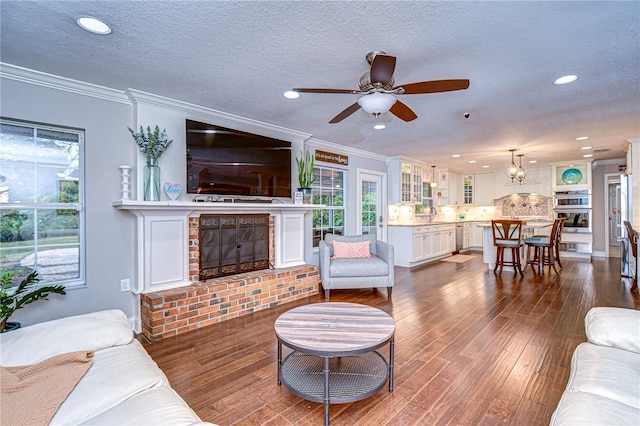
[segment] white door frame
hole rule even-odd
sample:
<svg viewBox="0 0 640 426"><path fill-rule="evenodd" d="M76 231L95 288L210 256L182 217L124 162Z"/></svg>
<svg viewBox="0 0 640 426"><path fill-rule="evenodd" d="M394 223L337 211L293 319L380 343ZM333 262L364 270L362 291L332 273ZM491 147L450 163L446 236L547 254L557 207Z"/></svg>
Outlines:
<svg viewBox="0 0 640 426"><path fill-rule="evenodd" d="M381 186L378 191L380 198L380 210L379 214L382 218L382 227L379 227L380 233L378 239L385 242L387 241L387 225L388 221L387 206L387 173L385 172L363 169L358 168L356 171L357 177L357 231L361 233L362 225L362 189L363 175L368 175L379 176L381 179Z"/></svg>
<svg viewBox="0 0 640 426"><path fill-rule="evenodd" d="M609 245L610 235L609 229L610 225L609 216L609 177L616 177L619 183L620 179L621 172L619 173L608 173L604 175L604 199L605 231L604 239L605 243L605 258L608 258L610 253Z"/></svg>

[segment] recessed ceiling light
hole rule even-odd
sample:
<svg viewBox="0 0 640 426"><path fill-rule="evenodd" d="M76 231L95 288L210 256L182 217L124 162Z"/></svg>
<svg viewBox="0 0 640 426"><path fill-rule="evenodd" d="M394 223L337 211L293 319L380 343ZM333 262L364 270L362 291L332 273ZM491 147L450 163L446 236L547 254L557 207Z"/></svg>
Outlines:
<svg viewBox="0 0 640 426"><path fill-rule="evenodd" d="M483 165L482 168L488 168L491 166L487 165Z"/></svg>
<svg viewBox="0 0 640 426"><path fill-rule="evenodd" d="M386 125L382 124L377 124L372 127L376 130L381 130L386 128Z"/></svg>
<svg viewBox="0 0 640 426"><path fill-rule="evenodd" d="M82 28L88 31L96 34L105 35L110 34L112 30L111 29L108 24L101 20L93 17L87 16L80 16L76 18L77 24Z"/></svg>
<svg viewBox="0 0 640 426"><path fill-rule="evenodd" d="M452 157L454 158L458 158L462 155L458 154L453 154Z"/></svg>
<svg viewBox="0 0 640 426"><path fill-rule="evenodd" d="M471 165L472 164L476 163L476 160L470 160L468 161Z"/></svg>
<svg viewBox="0 0 640 426"><path fill-rule="evenodd" d="M300 98L300 94L298 92L294 91L285 91L283 94L284 97L288 99L296 99Z"/></svg>
<svg viewBox="0 0 640 426"><path fill-rule="evenodd" d="M565 75L555 80L554 83L556 85L562 85L566 84L571 83L577 80L578 77L575 75Z"/></svg>
<svg viewBox="0 0 640 426"><path fill-rule="evenodd" d="M576 140L579 141L586 140L590 138L587 136L580 136L582 137L577 137Z"/></svg>
<svg viewBox="0 0 640 426"><path fill-rule="evenodd" d="M593 154L587 154L583 155L584 158L588 158L593 157Z"/></svg>
<svg viewBox="0 0 640 426"><path fill-rule="evenodd" d="M580 148L583 150L587 150L593 148L590 146L584 146Z"/></svg>
<svg viewBox="0 0 640 426"><path fill-rule="evenodd" d="M531 164L537 163L537 160L529 160L528 162Z"/></svg>

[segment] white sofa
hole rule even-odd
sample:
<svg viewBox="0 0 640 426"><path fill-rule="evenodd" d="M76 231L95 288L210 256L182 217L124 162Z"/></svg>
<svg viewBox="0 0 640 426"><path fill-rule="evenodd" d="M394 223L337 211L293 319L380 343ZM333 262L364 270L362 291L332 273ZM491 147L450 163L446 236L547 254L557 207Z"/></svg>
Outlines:
<svg viewBox="0 0 640 426"><path fill-rule="evenodd" d="M582 343L575 350L572 359L569 381L550 422L551 425L640 425L640 311L631 309L604 307L591 308L585 318L585 325L588 342Z"/></svg>
<svg viewBox="0 0 640 426"><path fill-rule="evenodd" d="M49 424L58 425L205 425L194 412L170 386L167 378L133 335L128 319L121 310L109 310L46 322L26 327L0 335L0 363L3 368L35 364L57 355L78 351L94 351L92 365L57 410Z"/></svg>

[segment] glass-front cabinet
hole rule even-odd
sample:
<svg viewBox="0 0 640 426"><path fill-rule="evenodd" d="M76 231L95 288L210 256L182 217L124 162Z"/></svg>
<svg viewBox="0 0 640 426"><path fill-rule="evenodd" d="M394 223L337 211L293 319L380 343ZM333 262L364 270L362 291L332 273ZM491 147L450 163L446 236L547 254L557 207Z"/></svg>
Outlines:
<svg viewBox="0 0 640 426"><path fill-rule="evenodd" d="M423 191L423 165L419 163L403 157L393 157L387 160L390 181L389 190L389 204L421 204Z"/></svg>
<svg viewBox="0 0 640 426"><path fill-rule="evenodd" d="M468 205L474 205L474 175L463 175L463 204Z"/></svg>

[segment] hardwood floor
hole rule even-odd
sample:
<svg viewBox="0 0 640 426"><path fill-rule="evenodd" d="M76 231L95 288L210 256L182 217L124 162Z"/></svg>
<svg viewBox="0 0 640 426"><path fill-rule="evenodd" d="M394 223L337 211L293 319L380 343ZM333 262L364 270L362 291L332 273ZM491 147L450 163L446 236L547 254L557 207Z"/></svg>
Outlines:
<svg viewBox="0 0 640 426"><path fill-rule="evenodd" d="M560 275L550 274L538 278L529 267L523 279L505 271L500 278L487 270L479 253L471 253L477 257L465 263L439 262L412 269L397 267L392 299L387 299L386 291L360 290L331 291L331 301L346 301L374 306L388 312L396 320L394 392L384 388L371 397L351 404L331 405L331 425L416 425L439 424L464 425L547 425L569 377L571 355L578 343L586 341L583 318L592 306L613 306L640 309L640 296L629 292L630 280L621 280L619 259L582 260L563 258L564 269ZM298 305L325 301L318 296L207 327L155 343L145 343L146 349L168 377L174 388L203 420L223 425L322 425L323 405L301 399L277 384L276 345L273 324L280 314ZM380 351L386 358L389 352L386 346Z"/></svg>

